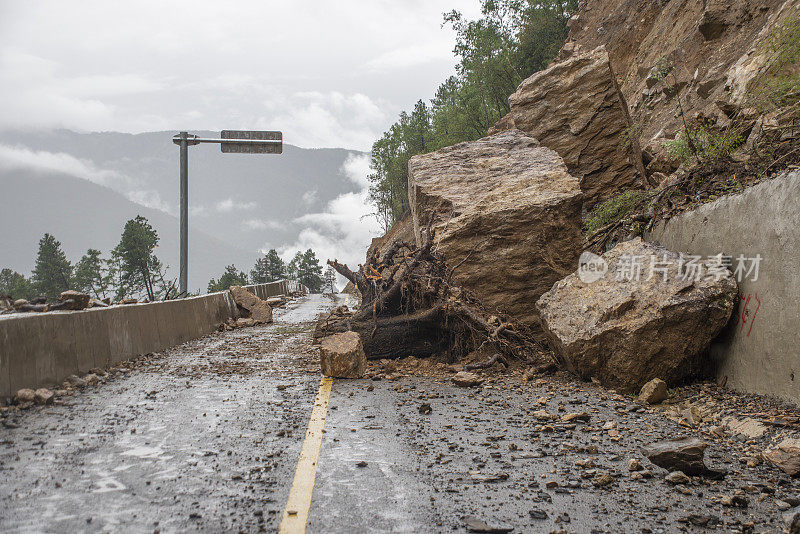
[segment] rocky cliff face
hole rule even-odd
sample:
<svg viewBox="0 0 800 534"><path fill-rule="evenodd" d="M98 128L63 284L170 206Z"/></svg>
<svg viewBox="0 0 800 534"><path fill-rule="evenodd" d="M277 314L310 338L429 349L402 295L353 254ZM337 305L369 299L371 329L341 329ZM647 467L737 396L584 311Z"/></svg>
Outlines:
<svg viewBox="0 0 800 534"><path fill-rule="evenodd" d="M603 44L607 50L643 149L646 165L663 154L662 140L673 138L680 128L681 120L676 113L675 97L679 97L689 118L701 117L723 126L728 122L732 110L743 103L744 89L763 65L759 44L766 38L772 29L800 6L799 0L583 0L577 15L571 19L569 37L561 55L567 55L577 49L591 50ZM670 73L661 79L655 74L668 66Z"/></svg>

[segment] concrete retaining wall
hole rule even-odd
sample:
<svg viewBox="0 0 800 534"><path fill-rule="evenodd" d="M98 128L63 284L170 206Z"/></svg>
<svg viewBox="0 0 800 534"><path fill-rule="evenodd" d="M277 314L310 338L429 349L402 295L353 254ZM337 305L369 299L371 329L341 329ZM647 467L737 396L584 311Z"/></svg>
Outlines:
<svg viewBox="0 0 800 534"><path fill-rule="evenodd" d="M0 318L0 398L11 396L20 388L46 386L58 383L71 374L84 373L94 367L103 367L142 354L157 352L210 333L223 321L238 316L237 309L229 290L206 295L171 301L88 309L82 311L11 315ZM282 281L247 287L261 298L294 292L304 292L302 287L291 281Z"/></svg>
<svg viewBox="0 0 800 534"><path fill-rule="evenodd" d="M674 251L706 256L721 253L732 256L735 268L739 254L749 259L761 254L758 278L745 277L739 286L740 300L730 324L717 343L712 346L711 354L717 364L719 377L728 376L728 387L744 391L776 396L800 405L800 246L798 239L800 232L800 171L795 171L755 186L740 194L728 196L672 219L656 228L648 238Z"/></svg>

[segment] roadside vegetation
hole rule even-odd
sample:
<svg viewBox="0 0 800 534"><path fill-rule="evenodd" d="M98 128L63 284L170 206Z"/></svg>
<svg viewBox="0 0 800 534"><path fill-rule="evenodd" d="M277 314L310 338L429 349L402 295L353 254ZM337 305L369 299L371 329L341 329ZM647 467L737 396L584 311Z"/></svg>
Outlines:
<svg viewBox="0 0 800 534"><path fill-rule="evenodd" d="M444 24L449 25L456 31L457 39L454 52L458 60L456 74L443 82L429 102L419 100L412 111L401 113L397 122L372 146L371 175L371 199L376 207L376 215L385 230L409 210L407 189L408 175L408 162L414 155L431 152L447 146L484 137L489 129L510 110L508 98L525 78L546 67L557 54L568 34L567 22L577 8L577 0L482 0L482 16L476 20L466 20L460 12L453 11L444 15Z"/></svg>
<svg viewBox="0 0 800 534"><path fill-rule="evenodd" d="M0 269L0 295L16 299L32 300L38 297L46 297L49 301L57 300L61 292L71 289L86 293L98 300L108 299L118 302L127 298L151 301L178 298L177 281L168 279L166 274L167 268L156 256L155 250L159 242L158 234L145 217L138 216L126 222L119 242L106 258L100 250L91 248L73 265L68 259L59 241L48 232L40 239L35 266L30 277L8 268ZM313 250L298 252L287 265L273 248L256 262L249 275L232 265L227 266L220 277L209 282L207 290L211 292L226 289L232 285L260 284L288 278L297 280L316 293L331 285L323 276L323 269Z"/></svg>

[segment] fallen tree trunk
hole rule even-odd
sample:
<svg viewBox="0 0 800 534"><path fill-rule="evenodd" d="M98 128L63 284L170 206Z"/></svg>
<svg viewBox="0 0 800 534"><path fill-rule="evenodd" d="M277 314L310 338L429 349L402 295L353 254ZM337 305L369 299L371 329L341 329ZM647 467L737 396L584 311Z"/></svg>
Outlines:
<svg viewBox="0 0 800 534"><path fill-rule="evenodd" d="M498 316L488 313L478 299L468 291L452 282L454 269L447 266L443 258L432 250L432 241L429 234L421 246L416 247L405 241L394 241L381 255L376 250L356 272L335 260L327 263L357 287L362 295L362 307L354 313L341 308L320 319L314 333L315 341L336 333L351 331L359 333L368 359L398 358L409 356L423 357L438 354L447 354L450 361L455 361L490 342L495 344L502 355L529 360L544 353L527 331Z"/></svg>

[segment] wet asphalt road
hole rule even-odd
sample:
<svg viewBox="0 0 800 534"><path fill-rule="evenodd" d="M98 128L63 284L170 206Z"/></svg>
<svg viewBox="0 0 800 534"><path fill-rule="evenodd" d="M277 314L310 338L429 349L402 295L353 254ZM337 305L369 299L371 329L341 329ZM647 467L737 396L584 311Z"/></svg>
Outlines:
<svg viewBox="0 0 800 534"><path fill-rule="evenodd" d="M409 376L396 380L340 380L334 381L310 514L308 532L465 532L469 515L496 527L513 527L515 532L619 532L738 531L777 532L782 523L776 500L797 498L797 485L770 466L744 467L737 452L715 443L706 452L708 463L731 471L723 482L696 479L679 488L664 481L665 471L648 463L637 450L645 442L687 435L687 429L594 386L555 381L533 385L499 381L473 389L456 388L444 380ZM211 335L127 366L106 382L65 400L65 405L33 408L5 418L14 428L0 428L0 532L85 532L276 531L289 489L319 381L317 355L310 345L310 329L317 314L335 303L312 294L275 313L275 324ZM587 412L590 422L565 423L539 420L534 414L543 409L552 414ZM740 490L748 508L724 507L719 500ZM630 476L628 459L639 458L653 477ZM430 414L419 411L422 404L430 404ZM596 485L604 474L609 485Z"/></svg>

